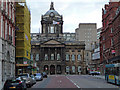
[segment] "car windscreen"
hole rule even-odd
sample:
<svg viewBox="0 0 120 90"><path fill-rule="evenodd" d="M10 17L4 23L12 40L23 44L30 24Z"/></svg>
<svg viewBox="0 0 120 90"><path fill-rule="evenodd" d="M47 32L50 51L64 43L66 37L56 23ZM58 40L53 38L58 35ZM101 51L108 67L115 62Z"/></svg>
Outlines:
<svg viewBox="0 0 120 90"><path fill-rule="evenodd" d="M41 76L41 73L37 73L36 76Z"/></svg>
<svg viewBox="0 0 120 90"><path fill-rule="evenodd" d="M20 81L21 80L12 79L14 80L10 80L9 82L14 83L19 83Z"/></svg>
<svg viewBox="0 0 120 90"><path fill-rule="evenodd" d="M28 77L28 75L27 74L23 74L21 75L17 75L20 77L25 78L23 77Z"/></svg>

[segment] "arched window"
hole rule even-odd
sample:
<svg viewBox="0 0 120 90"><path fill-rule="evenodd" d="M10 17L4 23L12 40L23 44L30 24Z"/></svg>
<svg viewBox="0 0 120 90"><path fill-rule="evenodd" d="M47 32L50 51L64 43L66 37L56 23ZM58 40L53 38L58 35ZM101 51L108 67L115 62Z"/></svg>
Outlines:
<svg viewBox="0 0 120 90"><path fill-rule="evenodd" d="M60 54L57 54L57 60L60 60Z"/></svg>
<svg viewBox="0 0 120 90"><path fill-rule="evenodd" d="M79 53L78 58L78 60L81 60L81 55Z"/></svg>
<svg viewBox="0 0 120 90"><path fill-rule="evenodd" d="M75 73L75 66L72 66L72 72Z"/></svg>
<svg viewBox="0 0 120 90"><path fill-rule="evenodd" d="M81 66L78 66L78 72L81 72Z"/></svg>
<svg viewBox="0 0 120 90"><path fill-rule="evenodd" d="M73 53L72 57L72 61L75 61L75 55Z"/></svg>
<svg viewBox="0 0 120 90"><path fill-rule="evenodd" d="M66 66L66 72L69 72L70 71L70 67L68 66Z"/></svg>
<svg viewBox="0 0 120 90"><path fill-rule="evenodd" d="M69 54L66 54L66 61L69 61Z"/></svg>
<svg viewBox="0 0 120 90"><path fill-rule="evenodd" d="M54 54L51 54L51 60L54 60Z"/></svg>
<svg viewBox="0 0 120 90"><path fill-rule="evenodd" d="M48 56L49 55L45 54L45 60L48 60Z"/></svg>

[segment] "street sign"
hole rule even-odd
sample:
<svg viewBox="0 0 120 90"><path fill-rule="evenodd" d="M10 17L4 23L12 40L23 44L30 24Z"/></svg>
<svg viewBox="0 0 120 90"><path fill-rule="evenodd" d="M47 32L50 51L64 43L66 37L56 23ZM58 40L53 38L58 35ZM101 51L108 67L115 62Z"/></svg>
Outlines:
<svg viewBox="0 0 120 90"><path fill-rule="evenodd" d="M112 54L115 54L115 50L112 50Z"/></svg>

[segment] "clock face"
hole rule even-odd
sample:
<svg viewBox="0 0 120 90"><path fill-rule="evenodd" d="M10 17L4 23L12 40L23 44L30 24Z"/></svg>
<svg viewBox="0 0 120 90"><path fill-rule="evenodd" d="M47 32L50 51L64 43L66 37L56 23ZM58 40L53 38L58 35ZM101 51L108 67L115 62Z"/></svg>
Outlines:
<svg viewBox="0 0 120 90"><path fill-rule="evenodd" d="M50 12L50 16L53 17L54 15L53 11L51 14Z"/></svg>

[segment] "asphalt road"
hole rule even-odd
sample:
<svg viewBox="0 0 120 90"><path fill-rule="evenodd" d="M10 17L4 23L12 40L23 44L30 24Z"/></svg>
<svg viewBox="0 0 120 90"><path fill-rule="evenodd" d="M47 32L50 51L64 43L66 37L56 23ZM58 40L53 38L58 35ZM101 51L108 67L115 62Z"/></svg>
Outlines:
<svg viewBox="0 0 120 90"><path fill-rule="evenodd" d="M48 78L44 78L43 81L40 81L36 83L36 84L31 87L32 89L35 88L118 88L118 86L108 83L103 79L99 79L91 76L89 75L65 75L67 76L63 75L50 75L52 76L48 76Z"/></svg>

